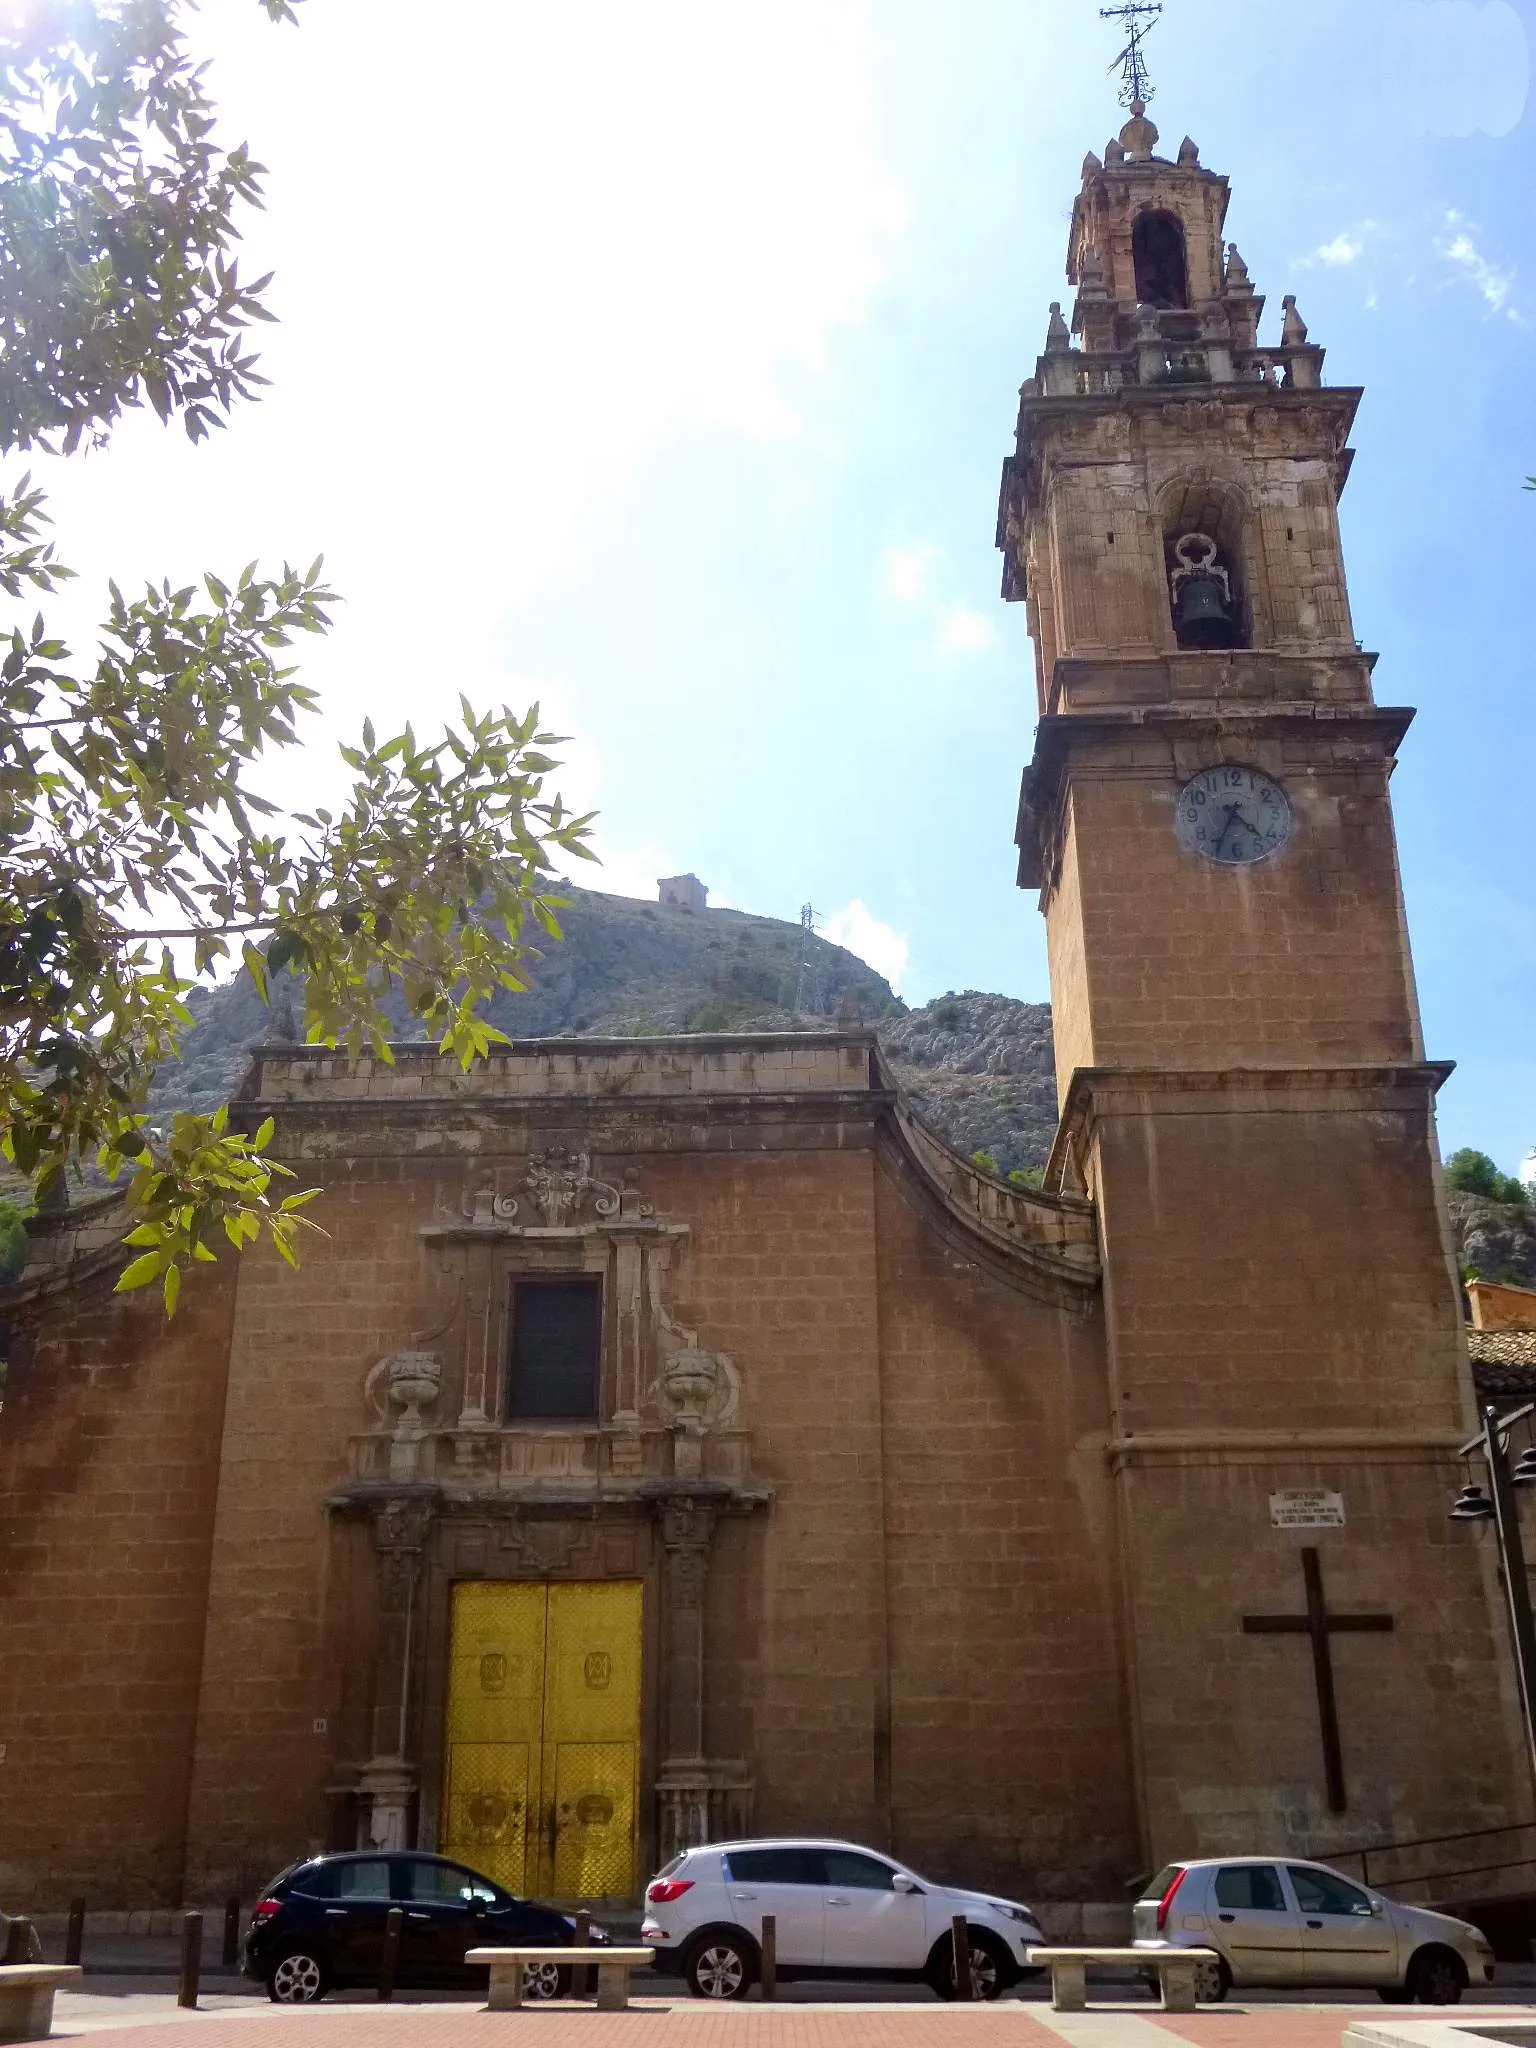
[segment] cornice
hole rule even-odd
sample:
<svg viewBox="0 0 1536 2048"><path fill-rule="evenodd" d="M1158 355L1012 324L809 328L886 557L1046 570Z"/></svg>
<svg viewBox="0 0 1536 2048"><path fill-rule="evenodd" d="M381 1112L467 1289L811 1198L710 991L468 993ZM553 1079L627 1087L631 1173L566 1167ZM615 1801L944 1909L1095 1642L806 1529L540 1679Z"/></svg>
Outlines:
<svg viewBox="0 0 1536 2048"><path fill-rule="evenodd" d="M1074 1071L1045 1173L1046 1187L1067 1190L1081 1186L1080 1161L1091 1145L1095 1124L1108 1118L1209 1114L1218 1097L1225 1112L1253 1110L1294 1114L1371 1113L1402 1106L1404 1098L1415 1098L1427 1110L1455 1067L1455 1062L1385 1062L1233 1065L1218 1068L1086 1067Z"/></svg>

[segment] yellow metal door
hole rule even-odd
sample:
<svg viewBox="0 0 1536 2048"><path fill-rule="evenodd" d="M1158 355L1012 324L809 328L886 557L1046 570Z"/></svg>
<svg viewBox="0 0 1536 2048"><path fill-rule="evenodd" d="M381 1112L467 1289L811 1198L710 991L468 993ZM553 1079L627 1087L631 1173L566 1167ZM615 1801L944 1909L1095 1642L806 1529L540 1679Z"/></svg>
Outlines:
<svg viewBox="0 0 1536 2048"><path fill-rule="evenodd" d="M558 1585L550 1587L545 1672L544 1738L541 1777L547 1812L549 1861L543 1874L548 1889L561 1898L629 1897L633 1894L640 1723L642 1587L634 1582Z"/></svg>
<svg viewBox="0 0 1536 2048"><path fill-rule="evenodd" d="M530 1888L531 1867L537 1860L543 1805L540 1782L548 1589L542 1584L464 1583L454 1587L445 1763L443 1853L461 1860L520 1895Z"/></svg>
<svg viewBox="0 0 1536 2048"><path fill-rule="evenodd" d="M445 1757L443 1853L460 1859L518 1893L567 1899L633 1896L640 1729L642 1587L634 1582L547 1585L472 1583L454 1587Z"/></svg>

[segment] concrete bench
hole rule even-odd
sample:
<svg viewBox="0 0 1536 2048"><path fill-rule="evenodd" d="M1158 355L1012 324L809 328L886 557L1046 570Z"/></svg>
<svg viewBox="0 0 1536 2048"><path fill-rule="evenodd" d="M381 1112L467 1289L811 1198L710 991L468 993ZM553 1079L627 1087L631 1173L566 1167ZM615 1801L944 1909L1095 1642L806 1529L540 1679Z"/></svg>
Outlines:
<svg viewBox="0 0 1536 2048"><path fill-rule="evenodd" d="M1086 2010L1086 1967L1093 1965L1127 1968L1157 1975L1163 2011L1190 2012L1197 2010L1196 1975L1199 1965L1220 1960L1212 1949L1169 1946L1154 1947L1038 1947L1026 1952L1029 1964L1051 1970L1053 2010L1074 2012Z"/></svg>
<svg viewBox="0 0 1536 2048"><path fill-rule="evenodd" d="M627 2009L630 1969L651 1965L655 1954L650 1948L590 1947L507 1946L474 1948L467 1953L465 1962L490 1966L489 2011L517 2010L523 2005L523 1975L526 1965L552 1963L561 1967L597 1969L597 2010L612 2011Z"/></svg>
<svg viewBox="0 0 1536 2048"><path fill-rule="evenodd" d="M0 2043L39 2040L48 2037L52 2023L55 1992L59 1986L72 1982L83 1974L79 1965L28 1964L0 1965Z"/></svg>

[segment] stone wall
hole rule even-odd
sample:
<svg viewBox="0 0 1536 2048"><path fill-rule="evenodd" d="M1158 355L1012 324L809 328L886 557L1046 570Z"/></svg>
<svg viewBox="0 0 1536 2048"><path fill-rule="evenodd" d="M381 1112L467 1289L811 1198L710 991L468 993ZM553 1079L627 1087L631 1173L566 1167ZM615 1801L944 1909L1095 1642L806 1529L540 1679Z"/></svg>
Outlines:
<svg viewBox="0 0 1536 2048"><path fill-rule="evenodd" d="M703 1743L711 1771L746 1775L756 1828L828 1831L891 1846L942 1876L1075 1898L1113 1894L1136 1857L1112 1616L1103 1367L1091 1214L1085 1204L994 1187L896 1115L864 1033L819 1043L715 1041L521 1049L469 1078L414 1050L393 1070L293 1050L263 1055L247 1113L277 1115L279 1150L322 1195L300 1273L261 1250L191 1280L168 1332L151 1304L66 1288L39 1311L44 1338L1 1422L15 1554L4 1587L29 1651L7 1662L1 1736L23 1768L0 1814L0 1859L15 1892L42 1909L81 1891L105 1908L250 1892L294 1855L355 1838L362 1766L396 1747L402 1696L420 1840L436 1841L447 1614L454 1576L640 1576L647 1602L643 1857L654 1860L661 1822L651 1792L676 1731L677 1589L657 1502L689 1489L648 1380L679 1333L730 1363L736 1406L703 1445L696 1489L715 1518L706 1583ZM479 1345L497 1354L507 1275L559 1256L615 1278L627 1243L649 1247L639 1306L610 1303L609 1351L640 1344L640 1432L516 1428L454 1421L472 1406ZM369 1395L380 1360L414 1345L441 1358L442 1395L404 1486L392 1486L389 1422ZM523 1191L531 1156L578 1147L625 1214L552 1229ZM426 1508L409 1658L385 1592L381 1513L394 1498ZM88 1376L78 1364L129 1355L135 1364ZM104 1593L102 1558L123 1562Z"/></svg>
<svg viewBox="0 0 1536 2048"><path fill-rule="evenodd" d="M114 1297L111 1266L82 1282L74 1297L44 1294L21 1319L0 1423L0 1890L12 1906L61 1905L79 1893L102 1905L175 1905L182 1898L184 1843L234 1287L232 1268L197 1280L169 1331L152 1296Z"/></svg>

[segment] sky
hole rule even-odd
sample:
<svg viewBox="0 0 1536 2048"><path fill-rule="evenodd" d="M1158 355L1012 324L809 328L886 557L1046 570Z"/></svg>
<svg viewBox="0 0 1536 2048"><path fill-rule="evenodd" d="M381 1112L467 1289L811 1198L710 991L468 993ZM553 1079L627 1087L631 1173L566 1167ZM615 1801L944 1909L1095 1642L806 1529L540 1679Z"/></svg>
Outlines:
<svg viewBox="0 0 1536 2048"><path fill-rule="evenodd" d="M1118 130L1113 31L1092 0L436 0L304 0L300 29L273 27L254 0L207 0L191 26L231 141L246 139L269 170L266 211L248 216L243 267L273 270L278 327L257 330L271 392L201 448L139 416L92 456L34 463L80 589L323 555L346 603L304 663L325 704L307 749L274 772L273 794L315 802L342 785L334 750L363 720L430 733L458 702L541 706L566 745L562 793L599 813L597 886L653 897L657 876L692 870L718 903L794 919L804 903L914 1003L964 988L1048 997L1041 918L1014 881L1013 820L1035 714L1023 608L1001 603L994 528L999 467L1063 277L1067 223L1083 156ZM1277 340L1281 294L1294 290L1334 382L1366 386L1342 516L1357 632L1379 654L1379 700L1419 707L1393 786L1428 1054L1460 1063L1441 1099L1442 1145L1485 1148L1511 1171L1536 1142L1536 891L1531 887L1536 700L1527 604L1536 585L1536 264L1530 71L1536 0L1169 1L1148 45L1165 155L1188 133L1234 185L1228 226L1269 305L1262 339Z"/></svg>

